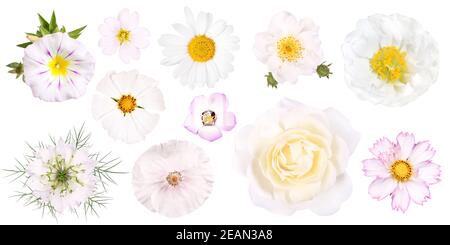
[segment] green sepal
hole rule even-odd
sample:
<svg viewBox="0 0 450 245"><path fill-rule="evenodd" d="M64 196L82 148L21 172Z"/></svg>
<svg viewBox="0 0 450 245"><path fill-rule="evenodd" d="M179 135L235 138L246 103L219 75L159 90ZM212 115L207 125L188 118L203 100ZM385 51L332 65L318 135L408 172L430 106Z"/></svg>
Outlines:
<svg viewBox="0 0 450 245"><path fill-rule="evenodd" d="M277 88L278 84L278 83L271 72L269 72L268 75L265 75L267 81L267 85L268 87Z"/></svg>
<svg viewBox="0 0 450 245"><path fill-rule="evenodd" d="M58 26L57 24L55 12L53 11L52 13L51 20L49 24L49 26L48 30L50 33L54 33L60 31L58 30Z"/></svg>
<svg viewBox="0 0 450 245"><path fill-rule="evenodd" d="M87 27L86 25L84 26L74 30L70 31L68 34L71 38L76 39L81 35L81 32Z"/></svg>
<svg viewBox="0 0 450 245"><path fill-rule="evenodd" d="M316 72L318 74L319 78L325 77L329 78L329 76L333 74L330 69L331 63L327 65L324 61L323 63L318 66L317 65Z"/></svg>
<svg viewBox="0 0 450 245"><path fill-rule="evenodd" d="M22 43L17 45L17 47L25 48L34 43L30 42L25 42L27 43Z"/></svg>
<svg viewBox="0 0 450 245"><path fill-rule="evenodd" d="M7 72L11 74L16 74L16 79L18 78L24 73L23 64L19 62L14 62L7 65L8 68L10 68L12 69Z"/></svg>

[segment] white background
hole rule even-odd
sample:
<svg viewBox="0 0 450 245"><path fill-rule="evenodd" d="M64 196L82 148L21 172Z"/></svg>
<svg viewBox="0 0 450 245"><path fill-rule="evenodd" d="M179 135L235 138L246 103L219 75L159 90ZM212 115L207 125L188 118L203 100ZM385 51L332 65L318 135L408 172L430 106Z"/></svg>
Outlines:
<svg viewBox="0 0 450 245"><path fill-rule="evenodd" d="M1 38L0 53L0 168L11 168L26 150L25 141L32 143L45 139L50 134L55 136L62 135L74 126L79 126L84 122L93 135L94 149L104 151L112 151L124 160L119 170L130 172L137 158L152 145L172 139L189 140L203 147L209 153L215 174L215 187L210 197L197 211L180 218L170 219L149 211L135 199L131 184L131 174L116 177L118 185L110 187L110 194L114 199L107 208L100 210L100 218L91 215L88 219L67 214L59 218L59 224L426 224L449 223L449 165L448 136L450 91L448 67L450 54L448 23L450 19L445 1L386 0L366 1L355 0L329 1L320 0L298 1L273 0L269 1L210 1L168 1L120 0L97 1L71 0L67 1L15 0L3 4L0 11ZM232 164L234 135L245 125L253 122L257 117L283 97L288 97L318 108L334 107L346 115L361 134L361 140L348 165L348 171L353 181L353 194L333 216L320 217L306 209L291 216L278 216L256 206L250 201L247 190L247 178L237 175ZM357 20L376 13L390 14L399 13L416 18L438 41L441 55L441 72L438 80L425 95L409 105L399 108L372 105L358 99L347 87L343 78L343 60L340 48L345 36L354 29ZM24 32L33 32L38 24L37 12L49 18L52 10L56 10L59 23L71 29L87 24L88 28L80 38L97 60L95 74L83 98L59 103L47 103L33 97L28 86L7 73L6 63L22 59L23 49L14 47L25 40ZM173 67L161 66L162 53L157 41L163 33L175 33L171 26L174 22L184 22L183 6L189 6L196 13L201 10L213 13L215 19L220 18L234 26L235 32L241 39L240 48L235 54L234 70L227 80L221 80L215 88L191 90L182 86L172 76ZM368 149L381 136L393 138L402 130L414 132L418 140L430 140L437 151L434 161L442 165L442 181L431 187L432 199L421 206L411 205L406 214L392 211L389 199L379 202L373 199L366 193L371 179L363 176L361 160L370 157ZM267 68L254 57L252 50L255 33L266 30L272 16L281 10L288 10L298 17L311 17L321 27L320 34L326 59L333 63L333 76L328 80L315 77L302 77L297 85L281 85L277 91L266 87L264 77ZM137 69L142 73L159 80L166 102L166 108L156 129L141 143L130 145L111 139L91 114L91 100L97 84L109 70L126 70ZM123 7L139 11L142 25L151 31L151 45L142 52L141 59L128 65L123 64L117 56L104 56L97 44L100 37L98 27L106 17L116 16ZM206 142L183 129L183 121L188 112L188 105L195 95L216 92L225 92L230 100L230 109L236 113L238 122L235 129L214 143ZM0 224L55 224L54 218L41 216L41 212L25 206L10 197L18 187L4 178L0 178Z"/></svg>

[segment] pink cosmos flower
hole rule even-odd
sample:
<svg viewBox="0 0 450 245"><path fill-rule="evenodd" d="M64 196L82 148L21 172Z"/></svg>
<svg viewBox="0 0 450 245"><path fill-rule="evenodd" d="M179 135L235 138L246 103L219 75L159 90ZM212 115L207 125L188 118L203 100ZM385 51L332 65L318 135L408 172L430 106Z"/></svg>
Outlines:
<svg viewBox="0 0 450 245"><path fill-rule="evenodd" d="M203 95L195 97L191 103L190 108L190 113L186 119L184 125L186 129L195 134L197 134L202 138L211 142L216 140L222 137L222 131L230 131L235 127L236 123L235 114L227 111L228 107L228 100L225 94L215 93L208 97Z"/></svg>
<svg viewBox="0 0 450 245"><path fill-rule="evenodd" d="M395 143L386 138L379 139L370 150L376 158L368 159L363 161L363 170L366 176L371 177L376 177L369 187L369 194L379 201L391 195L392 203L391 205L393 210L405 212L408 208L411 201L417 204L422 205L430 196L429 186L440 182L440 166L432 162L435 151L428 141L415 142L414 134L401 132L398 135Z"/></svg>

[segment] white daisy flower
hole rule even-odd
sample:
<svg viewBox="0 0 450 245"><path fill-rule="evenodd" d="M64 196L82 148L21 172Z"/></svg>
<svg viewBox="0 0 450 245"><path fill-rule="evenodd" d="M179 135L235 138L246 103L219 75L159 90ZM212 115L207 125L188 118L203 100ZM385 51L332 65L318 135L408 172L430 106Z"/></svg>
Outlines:
<svg viewBox="0 0 450 245"><path fill-rule="evenodd" d="M40 198L40 202L50 204L58 213L62 213L66 210L75 210L91 196L95 193L96 185L98 178L94 176L94 170L97 162L90 158L89 153L83 149L77 149L74 145L65 143L61 138L58 143L52 147L44 147L39 149L35 152L34 161L30 162L26 170L30 177L28 184L35 197Z"/></svg>
<svg viewBox="0 0 450 245"><path fill-rule="evenodd" d="M202 205L209 196L212 191L213 185L213 178L212 169L209 163L209 158L202 149L189 142L183 141L170 141L160 145L153 146L138 159L133 170L133 185L136 197L145 207L152 211L157 212L169 217L178 217L190 213Z"/></svg>
<svg viewBox="0 0 450 245"><path fill-rule="evenodd" d="M323 53L321 47L321 43L319 39L319 27L310 19L303 19L297 20L295 16L287 12L280 12L273 17L266 32L258 33L255 38L254 53L259 60L267 65L270 73L268 79L274 79L279 82L287 82L296 83L299 75L311 75L318 72L320 76L328 77L331 73L320 73L316 70L323 61ZM268 84L276 88L276 83L272 84L268 80Z"/></svg>
<svg viewBox="0 0 450 245"><path fill-rule="evenodd" d="M127 143L135 143L144 140L146 136L154 129L159 120L159 113L165 109L164 101L162 93L157 86L158 82L135 71L117 73L113 72L108 73L104 79L98 84L97 89L100 94L95 95L93 99L92 106L93 115L96 120L101 120L103 126L112 138L121 140Z"/></svg>
<svg viewBox="0 0 450 245"><path fill-rule="evenodd" d="M78 41L68 36L67 33L60 33L50 34L38 39L31 45L26 48L23 60L24 64L24 80L31 88L34 96L46 101L54 102L77 98L84 95L87 85L93 76L95 68L95 63L94 59L84 46Z"/></svg>
<svg viewBox="0 0 450 245"><path fill-rule="evenodd" d="M102 35L102 37L99 42L99 46L102 48L105 55L114 55L119 49L119 56L123 62L128 63L133 59L137 61L140 57L140 49L148 48L149 42L148 38L150 34L147 29L139 26L139 16L137 12L131 12L126 8L119 13L118 18L110 17L105 19L104 23L100 25L99 30Z"/></svg>
<svg viewBox="0 0 450 245"><path fill-rule="evenodd" d="M356 30L350 33L346 38L342 48L345 61L346 80L350 88L361 98L377 104L382 104L390 106L399 106L409 103L427 91L430 86L437 80L439 67L439 54L436 41L422 27L417 21L411 18L399 15L373 15L358 22Z"/></svg>
<svg viewBox="0 0 450 245"><path fill-rule="evenodd" d="M174 74L174 78L180 78L182 84L192 88L205 86L212 87L218 82L219 78L225 79L233 69L232 62L234 58L231 52L239 49L239 38L232 35L233 27L220 20L213 22L213 17L211 13L200 12L196 19L190 9L186 7L185 12L187 26L180 24L174 24L173 27L180 35L166 34L159 39L159 43L164 47L163 53L166 57L161 63L168 66L177 65Z"/></svg>

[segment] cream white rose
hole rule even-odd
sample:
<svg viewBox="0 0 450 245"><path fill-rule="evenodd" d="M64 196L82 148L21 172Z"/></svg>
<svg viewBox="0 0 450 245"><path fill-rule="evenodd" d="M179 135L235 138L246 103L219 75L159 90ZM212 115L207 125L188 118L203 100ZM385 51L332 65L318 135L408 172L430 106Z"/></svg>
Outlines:
<svg viewBox="0 0 450 245"><path fill-rule="evenodd" d="M345 172L347 163L359 140L359 135L349 124L348 120L334 109L320 110L308 107L291 100L282 100L277 108L269 111L254 124L243 128L236 137L236 161L238 169L250 178L250 197L255 204L276 213L289 215L300 209L309 209L318 215L330 215L338 210L341 203L351 195L351 181Z"/></svg>

